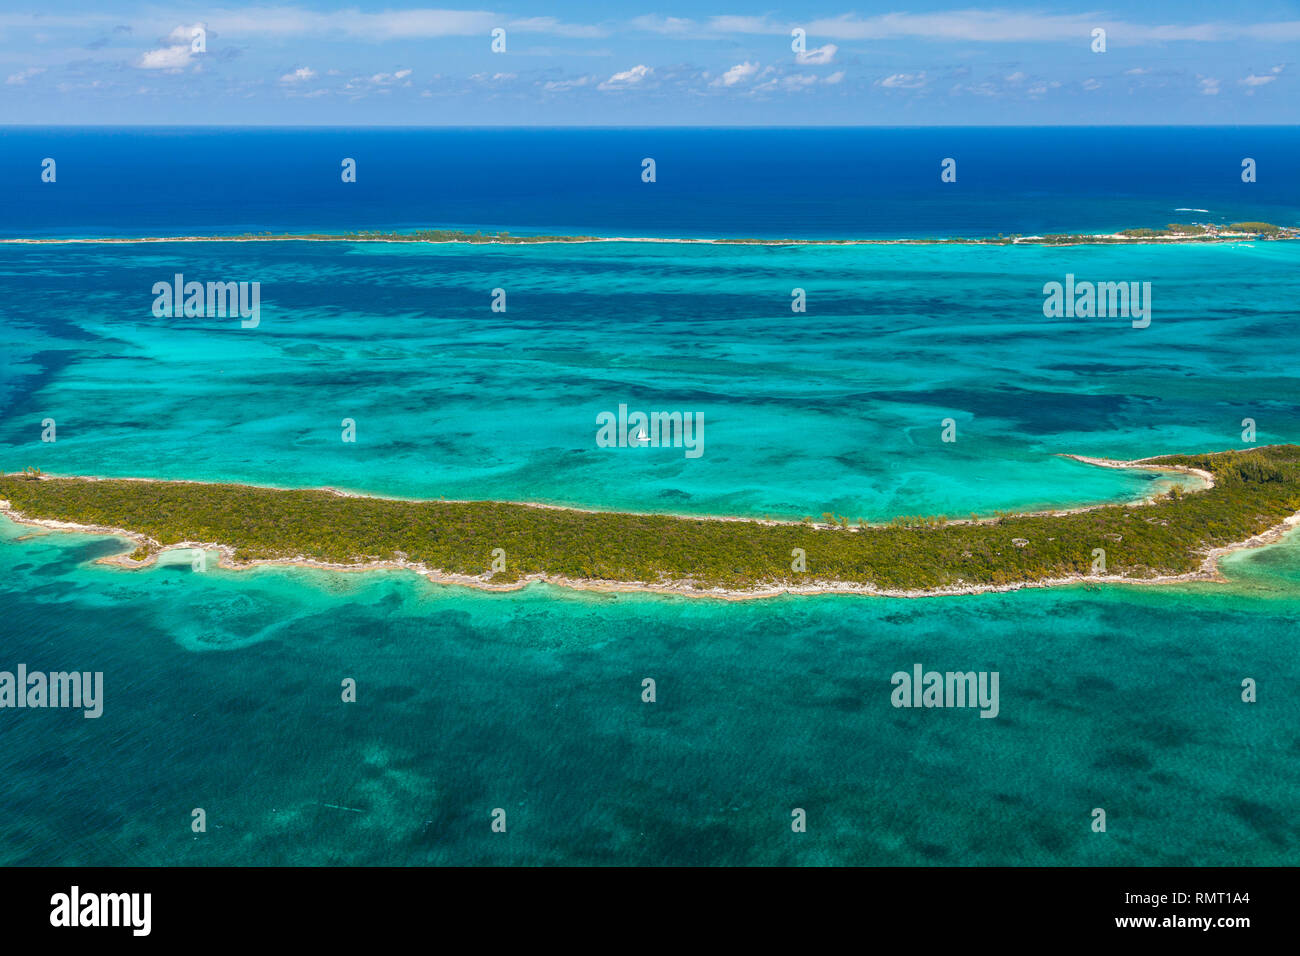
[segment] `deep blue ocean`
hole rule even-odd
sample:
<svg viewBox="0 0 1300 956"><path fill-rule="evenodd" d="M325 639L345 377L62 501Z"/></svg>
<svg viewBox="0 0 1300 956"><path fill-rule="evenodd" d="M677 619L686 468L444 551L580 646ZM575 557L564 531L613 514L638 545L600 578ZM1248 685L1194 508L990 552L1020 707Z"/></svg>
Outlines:
<svg viewBox="0 0 1300 956"><path fill-rule="evenodd" d="M1293 865L1300 841L1300 534L1224 560L1228 583L1068 588L915 600L835 596L744 601L566 591L543 583L503 595L437 585L407 573L195 569L186 553L139 572L94 563L132 545L114 538L46 531L0 519L0 669L103 671L104 713L0 709L0 864ZM1129 457L1247 447L1241 421L1255 420L1258 443L1300 441L1300 243L1262 242L1165 246L736 246L631 242L516 246L173 242L167 244L0 244L0 469L308 485L423 497L525 499L599 508L750 515L968 513L1141 498L1163 479L1069 462L1062 452ZM449 130L0 129L0 237L168 236L439 227L633 237L867 237L1023 234L1246 219L1300 225L1300 130L1241 129ZM1041 286L1065 276L1153 283L1152 324L1044 317ZM1000 713L892 707L890 675L919 663L927 669L999 672ZM594 417L620 405L703 413L706 451L597 448ZM179 272L198 280L261 282L261 320L153 315L151 286ZM341 158L357 159L358 183L340 182ZM1257 160L1259 182L1240 182L1241 158ZM943 158L958 159L958 182L939 182ZM808 312L790 312L794 286L807 289ZM509 291L508 312L488 308L494 287ZM42 158L57 160L56 183L40 183ZM642 158L656 159L657 183L640 181ZM1258 702L1241 701L1244 678L1258 682ZM58 421L58 441L41 442L44 419ZM356 421L357 442L340 441L342 419ZM807 833L791 831L792 810L807 811ZM357 680L357 702L341 701L343 679Z"/></svg>
<svg viewBox="0 0 1300 956"><path fill-rule="evenodd" d="M1300 222L1300 131L1292 127L1189 128L605 129L154 129L0 128L0 235L167 235L438 227L612 236L703 237L837 237L972 236L1114 229L1195 220ZM57 184L40 182L41 161L56 160ZM941 183L941 161L957 160L957 182ZM342 183L341 160L357 160L357 182ZM1241 182L1242 159L1257 160L1257 182ZM656 162L656 183L641 182L644 158Z"/></svg>

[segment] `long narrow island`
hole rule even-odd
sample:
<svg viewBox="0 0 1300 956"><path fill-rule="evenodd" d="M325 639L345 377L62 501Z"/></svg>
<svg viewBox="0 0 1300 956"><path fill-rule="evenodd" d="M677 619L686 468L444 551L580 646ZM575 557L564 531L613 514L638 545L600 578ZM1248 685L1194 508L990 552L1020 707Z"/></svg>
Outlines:
<svg viewBox="0 0 1300 956"><path fill-rule="evenodd" d="M367 230L342 233L246 233L230 235L202 235L78 238L0 238L0 244L70 244L93 243L124 244L186 242L313 242L463 244L527 244L637 242L697 244L737 244L791 246L814 245L922 245L945 244L982 245L1096 245L1154 243L1205 243L1300 239L1300 228L1261 222L1230 223L1169 224L1162 228L1130 228L1111 233L1049 233L1041 235L1010 234L993 237L931 237L855 239L833 238L794 238L784 239L733 237L705 238L619 237L580 235L521 234L443 229L396 231Z"/></svg>
<svg viewBox="0 0 1300 956"><path fill-rule="evenodd" d="M846 516L788 522L591 511L517 502L381 499L325 489L298 490L200 482L45 476L35 469L0 475L0 511L15 521L54 528L116 534L135 541L137 549L107 560L128 567L147 567L164 550L188 547L219 551L225 568L281 563L340 569L409 568L439 581L489 588L515 588L535 579L578 588L657 590L728 597L752 597L791 592L838 592L914 596L1010 589L1082 581L1154 581L1215 577L1218 555L1275 539L1300 519L1300 445L1276 445L1241 451L1169 456L1126 462L1080 459L1105 466L1195 473L1205 486L1194 491L1178 487L1142 502L954 521L940 517L896 519L888 525L853 524Z"/></svg>

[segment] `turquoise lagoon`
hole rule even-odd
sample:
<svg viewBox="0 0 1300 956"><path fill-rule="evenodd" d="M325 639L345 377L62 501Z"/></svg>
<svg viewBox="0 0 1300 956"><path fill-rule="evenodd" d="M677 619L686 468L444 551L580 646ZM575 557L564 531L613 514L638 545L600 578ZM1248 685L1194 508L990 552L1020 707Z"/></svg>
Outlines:
<svg viewBox="0 0 1300 956"><path fill-rule="evenodd" d="M503 595L433 585L407 573L330 573L296 568L195 572L186 561L134 573L92 564L127 545L109 538L41 532L0 521L0 668L103 670L106 705L98 721L70 711L0 711L0 864L1289 864L1300 846L1300 537L1224 561L1231 583L1060 589L915 600L824 597L735 602L660 596L580 594L542 585ZM1260 442L1298 440L1295 329L1300 257L1296 244L1157 247L747 247L630 243L507 247L226 244L0 246L1 316L9 338L0 373L0 463L63 472L342 486L381 494L526 499L595 507L794 516L827 510L870 518L1071 504L1141 496L1157 479L1067 462L1059 452L1126 457L1241 446L1241 419L1255 418ZM1082 279L1153 282L1153 322L1043 319L1041 286L1070 272ZM890 675L918 663L935 670L998 670L1001 714L890 707ZM619 405L704 413L706 451L595 448L595 414ZM178 272L195 279L261 281L262 321L153 318L151 287ZM790 313L791 288L808 290L808 314ZM343 417L357 420L357 444L338 440ZM39 442L44 417L58 421L58 443ZM808 810L808 833L790 832L794 807ZM208 833L190 832L194 807L208 811ZM1245 677L1259 682L1258 704L1239 699ZM345 677L358 680L358 702L339 701ZM508 290L504 316L488 308L495 287ZM1093 807L1107 810L1107 833L1090 831ZM507 810L507 833L490 831L492 809ZM641 702L642 678L657 680L657 702ZM940 441L942 419L956 420L958 441Z"/></svg>
<svg viewBox="0 0 1300 956"><path fill-rule="evenodd" d="M1260 443L1300 438L1294 322L1300 295L1300 243L1247 243L1208 247L748 247L643 243L517 246L292 243L0 246L1 318L10 341L0 371L0 468L40 467L48 472L338 486L386 495L527 500L606 508L797 517L829 511L872 520L920 513L959 515L1140 496L1151 477L1096 469L1057 457L1060 452L1123 457L1241 447L1242 419L1255 419ZM1124 319L1044 319L1042 286L1069 273L1081 279L1152 282L1153 321L1143 330ZM244 330L237 319L154 318L151 288L177 273L198 281L260 281L261 324ZM595 417L619 407L700 413L706 454L689 460L679 448L598 449ZM791 289L807 290L808 313L791 313ZM45 418L58 422L58 443L39 441ZM493 288L506 289L507 313L490 311ZM344 418L356 421L356 444L340 441ZM956 443L940 440L948 418L956 422Z"/></svg>

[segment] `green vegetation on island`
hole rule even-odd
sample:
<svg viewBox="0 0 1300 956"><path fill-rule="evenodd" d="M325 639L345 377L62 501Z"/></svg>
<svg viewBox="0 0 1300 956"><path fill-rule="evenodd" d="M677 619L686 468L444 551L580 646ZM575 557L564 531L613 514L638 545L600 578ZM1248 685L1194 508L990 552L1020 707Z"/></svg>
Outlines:
<svg viewBox="0 0 1300 956"><path fill-rule="evenodd" d="M1283 228L1270 223L1258 222L1239 222L1221 226L1211 226L1196 224L1169 224L1165 229L1155 229L1143 228L1122 230L1120 234L1132 238L1168 238L1187 239L1199 237L1212 238L1224 237L1237 238L1244 236L1255 238L1276 238L1284 233Z"/></svg>
<svg viewBox="0 0 1300 956"><path fill-rule="evenodd" d="M289 240L411 242L425 243L501 243L512 244L535 243L578 242L594 241L597 237L578 235L513 235L507 231L483 233L480 229L474 232L446 229L424 229L405 232L370 230L349 231L341 234L318 233L298 234L263 232L240 234L226 238L238 240L284 241ZM190 237L216 239L221 237Z"/></svg>
<svg viewBox="0 0 1300 956"><path fill-rule="evenodd" d="M892 243L915 244L1038 244L1047 245L1070 244L1113 244L1139 239L1155 239L1171 241L1216 241L1245 238L1271 239L1300 237L1300 231L1260 222L1241 222L1228 225L1170 224L1164 229L1138 228L1121 230L1118 234L1050 234L1042 236L1005 235L977 238L911 238L891 240L839 239L769 239L749 237L680 241L709 241L721 244L769 245L835 245ZM372 230L346 233L342 236L312 236L299 238L350 239L361 241L409 242L519 243L599 241L595 236L516 236L506 232L490 233L449 230L419 230L412 232L385 232ZM250 235L246 238L291 238L268 234Z"/></svg>
<svg viewBox="0 0 1300 956"><path fill-rule="evenodd" d="M22 517L128 530L149 539L135 558L184 542L218 544L233 549L235 562L297 559L340 565L406 561L449 574L488 577L496 548L504 549L507 568L489 579L504 583L535 575L604 582L744 590L836 584L916 591L1009 585L1098 574L1096 549L1104 550L1104 576L1139 579L1196 572L1209 549L1238 544L1277 526L1300 509L1300 445L1278 445L1244 451L1156 458L1142 464L1200 469L1214 474L1214 488L1189 492L1176 488L1152 502L1101 506L1071 513L1006 515L971 523L930 517L868 527L830 514L826 523L779 523L572 510L495 502L412 501L342 495L323 490L284 490L234 484L43 477L30 473L0 475L0 495ZM806 553L806 571L792 569L798 562L796 548Z"/></svg>
<svg viewBox="0 0 1300 956"><path fill-rule="evenodd" d="M0 243L22 243L41 244L80 242L109 243L263 241L326 241L349 242L508 244L611 242L616 241L788 246L795 245L873 245L892 244L928 245L947 244L980 245L1051 245L1118 244L1137 242L1217 242L1250 240L1284 240L1300 238L1300 227L1284 227L1262 222L1242 222L1230 224L1171 224L1164 228L1130 228L1113 234L1071 233L1026 236L1021 234L973 237L873 239L811 238L774 239L749 237L699 238L619 238L582 235L515 235L505 231L489 232L446 229L426 229L404 232L373 230L363 230L340 233L283 233L263 232L232 235L80 239L56 239L44 238L0 239Z"/></svg>
<svg viewBox="0 0 1300 956"><path fill-rule="evenodd" d="M580 235L513 235L506 231L484 233L480 231L470 232L458 230L430 229L399 233L375 231L348 232L343 239L376 240L391 242L428 242L497 243L582 242L593 241L596 237Z"/></svg>
<svg viewBox="0 0 1300 956"><path fill-rule="evenodd" d="M1202 236L1208 233L1208 227L1194 224L1169 224L1165 229L1141 228L1121 230L1122 235L1135 238L1148 238L1174 236Z"/></svg>

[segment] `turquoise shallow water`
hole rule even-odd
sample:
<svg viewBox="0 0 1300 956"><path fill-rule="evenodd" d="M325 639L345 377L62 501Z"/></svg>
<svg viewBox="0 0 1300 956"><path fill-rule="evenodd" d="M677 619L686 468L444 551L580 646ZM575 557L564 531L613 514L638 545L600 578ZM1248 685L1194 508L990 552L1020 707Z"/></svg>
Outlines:
<svg viewBox="0 0 1300 956"><path fill-rule="evenodd" d="M422 497L522 499L600 507L796 517L828 511L875 520L916 513L958 515L1139 496L1152 477L1095 469L1053 456L1063 452L1125 457L1241 446L1242 418L1256 419L1259 442L1295 440L1299 396L1293 339L1294 303L1300 300L1300 244L1110 248L810 247L792 248L619 244L509 247L222 243L213 245L0 247L0 279L9 292L0 309L10 342L0 366L0 467L38 465L47 471L322 485ZM1154 308L1151 327L1135 330L1127 319L1044 319L1042 285L1068 273L1098 281L1150 281ZM153 317L151 287L179 272L191 279L262 282L260 327L241 330L237 319ZM705 420L703 457L687 459L682 448L598 448L595 417L624 403L634 410L696 412ZM794 287L807 290L808 313L789 311ZM493 288L506 289L507 313L490 311ZM58 442L40 442L45 418L57 421ZM341 441L344 418L356 420L356 443ZM956 442L942 442L943 420L955 422Z"/></svg>
<svg viewBox="0 0 1300 956"><path fill-rule="evenodd" d="M103 670L106 702L101 719L55 710L0 712L0 864L545 864L1293 864L1300 841L1300 654L1300 538L1230 559L1231 586L1075 588L950 599L786 599L738 604L680 598L582 595L542 586L505 596L434 586L410 574L332 574L294 569L195 573L187 563L136 573L85 564L121 546L108 539L50 533L16 542L30 530L0 523L0 605L4 606L3 666ZM928 668L999 671L1000 716L981 720L973 710L902 710L890 706L890 674L919 662ZM1258 680L1259 703L1240 702L1242 678ZM208 833L189 832L192 808L208 811ZM358 680L358 702L340 702L342 678ZM791 833L790 811L807 810L808 833ZM1107 810L1107 833L1090 832L1092 808ZM657 680L657 702L640 701L642 678ZM506 809L507 833L491 833L490 813Z"/></svg>
<svg viewBox="0 0 1300 956"><path fill-rule="evenodd" d="M195 573L184 559L141 573L90 565L123 544L98 537L41 534L0 521L0 668L103 670L105 715L0 710L0 864L548 863L1293 864L1300 843L1299 540L1229 558L1230 586L1076 588L917 601L828 597L743 603L573 593L542 586L503 596L434 586L406 573L333 574L297 569ZM536 499L590 506L728 513L959 514L1140 496L1157 478L1067 462L1060 451L1120 457L1241 446L1241 418L1256 418L1259 442L1297 440L1295 304L1300 298L1296 245L1104 248L827 247L787 249L628 244L480 248L228 243L216 245L0 247L0 317L9 339L0 357L0 466L63 472L338 485L379 493ZM263 282L261 327L242 331L235 320L153 318L151 285L179 271L193 278ZM889 675L918 663L935 670L998 670L1002 713L989 721L970 711L891 708ZM1041 285L1065 276L1153 282L1153 322L1043 319ZM669 449L597 449L594 416L618 406L704 413L706 453L696 460ZM793 286L808 290L809 313L789 313ZM1259 703L1240 702L1243 677L1259 681ZM339 441L341 418L357 419L357 444ZM209 832L189 832L192 808L208 811ZM358 703L338 700L344 677L359 681ZM808 833L789 831L793 807L808 810ZM1089 831L1094 806L1108 810L1107 834ZM506 315L488 310L494 287L508 291ZM44 417L58 421L58 442L39 442ZM658 681L657 703L640 702L642 678ZM957 421L957 442L939 441L944 417ZM507 810L507 833L490 832L495 807Z"/></svg>

